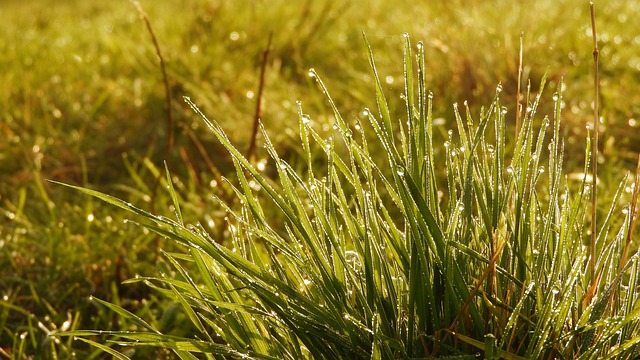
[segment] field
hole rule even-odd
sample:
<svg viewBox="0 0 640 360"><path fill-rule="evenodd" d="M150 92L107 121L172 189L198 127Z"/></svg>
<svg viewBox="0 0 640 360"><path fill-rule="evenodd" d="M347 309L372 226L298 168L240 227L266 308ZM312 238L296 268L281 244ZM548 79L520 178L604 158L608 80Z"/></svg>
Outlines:
<svg viewBox="0 0 640 360"><path fill-rule="evenodd" d="M191 336L199 327L180 301L141 282L122 283L139 276L185 278L172 261L188 247L133 223L131 214L55 182L80 186L112 195L157 215L176 218L185 224L200 223L215 242L229 246L236 241L235 224L227 218L244 205L234 186L241 188L242 173L227 149L184 99L186 95L208 117L215 120L243 155L249 153L258 100L261 122L270 141L258 132L251 161L264 175L266 184L283 177L269 156L270 144L293 169L302 173L313 164L330 167L317 146L309 157L300 143L299 104L320 138L345 134L314 74L319 75L348 125L366 121L368 110L380 108L365 39L369 42L394 124L405 117L403 53L408 33L415 51L420 40L425 54L425 86L433 95L433 150L443 164L451 129L461 132L455 109L467 107L474 116L491 106L499 86L507 134L515 133L517 97L529 87L535 96L544 76L548 80L537 110L540 119L562 108L562 124L558 133L565 139L564 157L567 188L578 188L583 177L589 124L593 119L593 45L588 1L433 1L418 5L383 1L140 1L167 67L167 88L153 38L139 12L131 2L6 0L0 10L0 146L0 359L107 358L105 352L71 336L51 336L70 329L123 330L136 329L131 320L96 302L93 297L124 307L167 335ZM635 178L630 176L617 199L616 190L627 174L634 174L640 144L640 24L635 19L640 3L615 0L595 3L600 63L600 96L599 214L604 218L615 198L611 226L626 224ZM172 352L141 347L118 347L101 336L91 339L120 350L132 358L175 358ZM264 210L285 234L286 217L273 205ZM386 145L371 142L371 152L386 160ZM521 91L517 90L521 34L523 59ZM506 152L518 153L514 137L507 135ZM550 184L543 183L540 198L548 202ZM447 183L444 163L435 177ZM576 235L587 238L587 226ZM335 153L352 154L348 147ZM395 222L402 214L390 212ZM555 104L560 89L563 101ZM226 210L214 197L229 205Z"/></svg>

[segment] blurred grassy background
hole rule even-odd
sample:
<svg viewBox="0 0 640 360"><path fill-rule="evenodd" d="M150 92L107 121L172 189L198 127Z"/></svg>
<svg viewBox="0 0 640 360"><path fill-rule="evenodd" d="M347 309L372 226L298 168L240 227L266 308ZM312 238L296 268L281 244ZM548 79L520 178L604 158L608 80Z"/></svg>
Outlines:
<svg viewBox="0 0 640 360"><path fill-rule="evenodd" d="M71 319L69 326L105 328L122 326L108 313L89 304L88 295L131 303L131 310L154 312L158 319L172 307L157 300L143 288L118 285L136 274L151 274L165 266L157 258L159 240L123 222L120 212L46 182L45 178L97 188L159 212L171 213L166 195L154 193L154 171L162 167L166 129L166 105L161 73L151 39L135 8L127 1L96 2L68 0L54 2L5 0L0 8L0 133L0 232L0 346L7 355L24 348L24 354L38 358L60 354L88 356L78 344L54 342L44 336ZM490 103L498 83L502 83L510 117L514 117L520 33L524 33L524 77L535 91L544 72L550 77L543 114L551 114L555 89L564 78L564 128L570 169L582 169L587 121L591 121L592 81L592 51L588 1L510 1L434 1L415 4L379 0L359 1L225 1L191 0L181 2L141 1L157 36L168 67L176 127L176 145L170 159L171 169L182 181L179 189L198 216L220 239L224 238L224 215L209 207L208 192L224 194L220 180L229 163L206 130L181 99L188 94L209 116L219 121L242 150L248 146L257 97L262 53L272 32L273 41L266 70L262 120L280 149L295 157L297 138L296 101L302 101L305 110L320 130L331 132L332 114L307 72L312 67L320 74L346 119L356 119L365 107L375 108L374 88L362 37L363 31L371 43L389 95L399 102L402 91L402 33L425 43L429 84L435 96L442 134L452 126L452 103L467 101L474 111ZM615 184L634 163L640 144L640 37L640 24L632 18L640 9L640 3L621 0L596 2L601 65L603 180ZM404 108L396 106L396 117L400 120Z"/></svg>

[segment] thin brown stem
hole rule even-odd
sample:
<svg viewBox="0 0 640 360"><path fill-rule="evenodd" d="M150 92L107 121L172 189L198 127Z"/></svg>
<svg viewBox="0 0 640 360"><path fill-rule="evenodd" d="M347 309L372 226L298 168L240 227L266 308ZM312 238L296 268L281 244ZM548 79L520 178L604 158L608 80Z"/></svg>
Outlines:
<svg viewBox="0 0 640 360"><path fill-rule="evenodd" d="M636 170L632 200L630 205L628 215L629 213L628 230L625 245L619 264L618 273L613 283L618 283L622 275L628 259L632 237L637 221L637 217L636 215L638 194L640 190L640 153L639 155ZM619 292L613 291L610 295L609 301L611 305L612 312L615 317L618 310L619 296L620 298Z"/></svg>
<svg viewBox="0 0 640 360"><path fill-rule="evenodd" d="M166 68L166 63L161 51L156 35L147 16L138 1L130 0L135 7L145 24L150 35L158 57L163 77L166 101L167 129L167 135L165 153L165 161L169 162L169 158L174 142L174 129L171 105L171 93Z"/></svg>
<svg viewBox="0 0 640 360"><path fill-rule="evenodd" d="M177 124L192 142L195 146L198 152L203 159L207 167L209 172L214 176L219 175L218 170L217 172L216 167L207 152L207 151L202 143L197 137L193 131L187 125L181 124Z"/></svg>
<svg viewBox="0 0 640 360"><path fill-rule="evenodd" d="M495 263L499 258L506 243L506 241L502 241L502 242L498 244L493 253L488 265L485 269L482 275L477 279L475 287L473 288L465 302L447 330L454 332L459 319L465 314L467 310L469 305L482 285L489 276L495 267ZM498 234L494 230L492 242L497 243L497 238Z"/></svg>
<svg viewBox="0 0 640 360"><path fill-rule="evenodd" d="M633 234L637 221L637 204L638 194L640 190L640 153L638 159L636 170L634 187L633 191L632 200L629 209L629 227L628 231L625 245L619 266L619 271L620 273L625 266L627 261Z"/></svg>
<svg viewBox="0 0 640 360"><path fill-rule="evenodd" d="M598 154L599 124L599 82L598 63L599 53L597 45L597 36L595 18L594 2L590 2L591 19L593 43L594 77L594 102L593 107L594 111L593 126L594 140L592 150L592 182L592 214L590 254L590 273L592 287L597 280L595 275L596 259L597 222L597 212Z"/></svg>
<svg viewBox="0 0 640 360"><path fill-rule="evenodd" d="M259 127L259 123L261 119L262 115L262 101L265 78L266 67L267 61L271 46L272 37L273 33L270 33L267 46L262 55L262 59L260 76L259 85L256 104L256 108L253 125L251 140L246 156L248 161L252 161L252 159L255 155L256 147L256 140L258 132Z"/></svg>

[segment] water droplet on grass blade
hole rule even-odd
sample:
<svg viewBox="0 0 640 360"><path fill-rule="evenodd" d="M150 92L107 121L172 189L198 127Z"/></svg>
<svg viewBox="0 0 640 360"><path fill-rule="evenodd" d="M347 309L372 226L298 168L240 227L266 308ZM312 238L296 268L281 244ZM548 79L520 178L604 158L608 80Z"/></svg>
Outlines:
<svg viewBox="0 0 640 360"><path fill-rule="evenodd" d="M317 75L314 68L310 68L308 71L308 76L315 78Z"/></svg>
<svg viewBox="0 0 640 360"><path fill-rule="evenodd" d="M256 166L259 171L264 171L266 168L267 160L265 159L261 159L257 164Z"/></svg>

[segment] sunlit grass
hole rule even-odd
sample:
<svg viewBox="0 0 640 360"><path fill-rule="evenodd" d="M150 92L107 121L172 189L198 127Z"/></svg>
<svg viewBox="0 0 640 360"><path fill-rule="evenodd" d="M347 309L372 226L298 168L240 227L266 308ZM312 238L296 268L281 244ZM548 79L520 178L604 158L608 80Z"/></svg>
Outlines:
<svg viewBox="0 0 640 360"><path fill-rule="evenodd" d="M551 91L543 92L539 113L553 113L553 94L564 76L563 109L566 158L570 184L574 186L582 168L585 124L591 112L590 39L587 8L566 0L514 5L512 1L484 2L432 2L420 4L373 1L341 6L333 2L212 2L195 0L173 4L142 2L166 56L178 129L177 144L171 170L187 223L202 222L213 238L225 243L232 237L222 209L211 210L210 191L235 207L238 200L221 175L233 178L233 162L218 155L222 149L181 98L188 94L204 112L216 118L243 154L251 135L246 130L253 120L259 74L259 58L270 32L274 33L273 50L267 65L263 122L275 147L297 172L304 170L307 162L299 157L296 100L302 100L312 129L323 139L340 134L332 126L336 119L323 94L313 90L315 80L307 76L309 66L316 68L330 87L337 107L355 132L356 117L367 128L364 108L376 106L371 92L374 84L360 34L364 29L374 48L392 119L403 117L403 75L397 61L404 31L424 41L427 87L434 92L434 156L441 159L448 129L457 127L452 103L466 101L476 118L482 105L492 104L496 84L502 82L501 104L507 107L507 127L514 116L518 36L524 31L525 84L529 78L535 89L546 70ZM2 298L0 325L2 349L20 349L27 357L81 355L88 347L66 338L61 344L47 340L48 331L61 327L72 315L74 327L116 329L121 325L112 314L86 300L90 293L151 317L172 313L173 305L155 299L143 285L120 286L120 282L137 274L172 273L158 255L160 247L173 252L173 244L123 224L123 215L87 198L74 196L44 181L52 179L100 189L165 215L172 214L170 196L160 191L155 197L153 189L164 154L165 105L161 74L152 44L134 8L127 2L99 3L71 0L45 4L7 0L0 11L0 109L0 180L0 263ZM632 15L638 11L636 2L618 0L599 4L603 108L601 182L608 185L621 181L624 166L638 149L635 134L640 119L636 89L640 30ZM324 170L321 145L312 143L309 150L316 172ZM269 177L278 171L265 154L255 166ZM264 205L276 224L284 223L285 216ZM614 186L607 186L599 192L605 199L615 196ZM370 153L381 154L379 142L369 141ZM616 209L611 220L620 224L624 216ZM627 201L632 187L627 185L620 201ZM392 207L389 214L394 220L403 214ZM343 156L344 144L336 140L336 151ZM437 181L444 185L445 173L438 170ZM543 175L539 186L546 186Z"/></svg>
<svg viewBox="0 0 640 360"><path fill-rule="evenodd" d="M141 220L137 225L183 245L184 251L163 253L177 275L133 278L129 283L143 282L179 304L196 329L191 337L168 336L125 309L100 301L136 327L137 331L73 331L68 336L112 335L128 346L152 346L171 349L181 358L194 358L195 354L282 359L321 358L415 358L445 356L521 359L528 358L601 358L605 356L632 357L639 341L638 258L632 255L625 264L618 264L633 219L630 211L620 228L611 225L627 180L622 182L597 236L596 282L590 277L587 240L589 183L569 186L564 169L565 143L562 136L562 85L554 92L555 111L547 117L537 114L546 79L537 92L527 91L525 99L530 106L511 153L507 152L506 117L508 110L501 103L503 85L497 86L493 102L475 115L454 105L457 131L452 131L441 147L433 134L433 95L427 90L424 46L418 42L415 63L408 35L405 39L405 90L406 118L394 121L370 52L375 83L377 111L365 110L366 121L346 121L313 68L308 74L317 81L335 116L335 136L324 137L314 130L299 103L300 145L307 166L295 169L281 157L263 128L264 146L278 179L272 182L234 146L218 123L208 119L190 99L185 99L232 156L238 181L228 181L239 201L239 208L220 200L218 205L227 210L231 243L226 245L211 237L201 225L186 223L168 170L167 183L175 211L175 218L154 215L126 202L92 190L72 187L137 215ZM374 140L382 152L371 154ZM438 179L439 169L445 172L446 180ZM323 162L311 154L321 151Z"/></svg>

